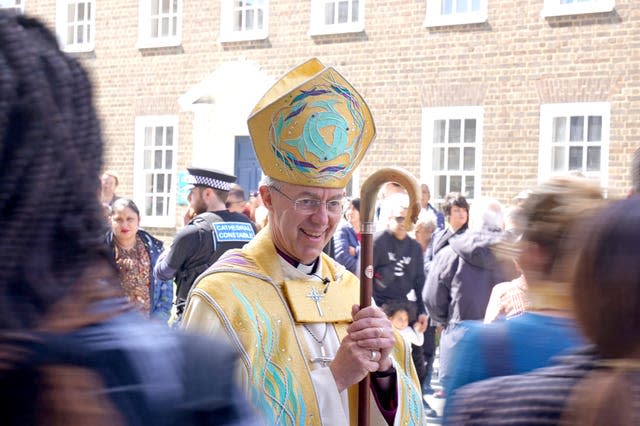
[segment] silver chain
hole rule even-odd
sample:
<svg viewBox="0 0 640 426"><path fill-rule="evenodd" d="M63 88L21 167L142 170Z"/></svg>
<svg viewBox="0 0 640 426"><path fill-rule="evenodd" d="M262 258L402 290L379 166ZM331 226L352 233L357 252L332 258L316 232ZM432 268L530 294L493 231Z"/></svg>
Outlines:
<svg viewBox="0 0 640 426"><path fill-rule="evenodd" d="M315 335L308 327L306 324L302 324L304 328L318 344L323 345L325 339L327 335L328 327L327 323L325 323L325 327L322 339L318 339Z"/></svg>

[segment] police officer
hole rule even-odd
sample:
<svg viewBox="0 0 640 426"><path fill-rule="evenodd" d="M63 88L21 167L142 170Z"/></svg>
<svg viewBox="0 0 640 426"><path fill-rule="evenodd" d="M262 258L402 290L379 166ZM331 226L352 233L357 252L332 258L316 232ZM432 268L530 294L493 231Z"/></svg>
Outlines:
<svg viewBox="0 0 640 426"><path fill-rule="evenodd" d="M159 279L166 280L175 278L177 288L176 297L177 318L179 322L190 289L197 277L218 259L226 251L233 248L239 248L252 239L256 231L255 225L244 214L226 211L225 204L230 188L236 177L214 169L196 168L188 168L191 189L188 197L191 209L195 215L176 236L169 250L164 252L154 268L154 274Z"/></svg>

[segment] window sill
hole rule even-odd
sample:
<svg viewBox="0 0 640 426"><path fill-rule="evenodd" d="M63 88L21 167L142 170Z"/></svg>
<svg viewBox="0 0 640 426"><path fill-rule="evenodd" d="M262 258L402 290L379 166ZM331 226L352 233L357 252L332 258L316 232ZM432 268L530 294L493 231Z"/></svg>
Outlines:
<svg viewBox="0 0 640 426"><path fill-rule="evenodd" d="M615 1L607 1L607 2L592 4L584 4L568 5L552 7L546 7L541 11L541 15L543 18L574 15L612 12L615 8Z"/></svg>
<svg viewBox="0 0 640 426"><path fill-rule="evenodd" d="M339 34L364 32L364 23L357 23L355 24L343 24L337 25L315 26L311 27L308 33L309 36L318 36Z"/></svg>
<svg viewBox="0 0 640 426"><path fill-rule="evenodd" d="M427 28L449 26L484 23L487 22L488 18L486 14L480 13L472 14L444 16L426 16L423 26Z"/></svg>
<svg viewBox="0 0 640 426"><path fill-rule="evenodd" d="M62 50L67 53L85 53L92 52L96 49L93 43L89 44L75 45L62 46Z"/></svg>
<svg viewBox="0 0 640 426"><path fill-rule="evenodd" d="M180 46L181 42L180 38L172 38L170 39L152 39L138 40L135 47L138 49L150 49L168 47L175 47Z"/></svg>
<svg viewBox="0 0 640 426"><path fill-rule="evenodd" d="M155 228L175 228L176 226L175 220L173 218L165 217L144 217L144 227L146 228L150 227Z"/></svg>
<svg viewBox="0 0 640 426"><path fill-rule="evenodd" d="M221 33L218 39L219 43L223 43L238 42L247 41L264 40L268 38L268 31L253 31L249 32L247 31L243 32L239 31L237 32L227 32Z"/></svg>

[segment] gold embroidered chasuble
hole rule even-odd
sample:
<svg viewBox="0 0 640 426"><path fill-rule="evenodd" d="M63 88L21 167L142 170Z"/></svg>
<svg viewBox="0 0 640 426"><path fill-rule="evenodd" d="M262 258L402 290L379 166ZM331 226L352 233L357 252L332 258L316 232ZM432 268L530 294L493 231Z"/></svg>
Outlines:
<svg viewBox="0 0 640 426"><path fill-rule="evenodd" d="M340 341L346 334L346 329L351 320L351 305L359 303L359 283L357 278L322 253L322 269L316 275L329 278L329 284L316 280L286 280L267 227L242 249L229 251L199 278L191 293L183 324L187 330L202 330L207 328L198 310L213 312L232 343L238 350L246 372L249 398L267 424L300 425L322 425L317 396L311 375L310 354L306 344L296 333L295 326L301 323L328 323L333 325ZM397 334L393 357L397 373L398 406L394 425L416 425L424 423L420 386L411 361L410 348L405 348L403 338ZM357 408L357 385L349 387L350 423L355 425ZM372 396L371 403L373 407L372 424L385 424Z"/></svg>

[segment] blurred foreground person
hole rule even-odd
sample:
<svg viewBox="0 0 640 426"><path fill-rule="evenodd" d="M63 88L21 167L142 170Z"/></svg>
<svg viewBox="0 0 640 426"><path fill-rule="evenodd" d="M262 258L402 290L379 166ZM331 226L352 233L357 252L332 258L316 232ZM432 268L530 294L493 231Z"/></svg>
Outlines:
<svg viewBox="0 0 640 426"><path fill-rule="evenodd" d="M154 237L146 231L139 229L140 219L139 209L133 201L125 198L120 198L114 202L110 216L112 229L106 234L106 241L112 251L119 273L121 285L130 302L145 316L159 321L166 324L169 318L173 302L173 283L169 280L154 279L153 269L163 249L163 242Z"/></svg>
<svg viewBox="0 0 640 426"><path fill-rule="evenodd" d="M14 17L0 10L0 208L2 212L0 219L0 329L0 425L137 425L250 424L246 419L247 410L231 382L235 357L226 347L201 338L172 334L164 327L142 319L122 295L117 270L103 240L106 229L101 204L97 196L99 171L102 164L102 142L96 114L92 104L90 82L78 62L60 52L53 34L37 21L22 16ZM216 382L202 376L202 368L211 373Z"/></svg>
<svg viewBox="0 0 640 426"><path fill-rule="evenodd" d="M455 425L471 424L476 425L512 424L540 425L627 426L640 424L640 244L640 198L634 198L617 202L600 210L595 216L588 219L573 235L569 251L579 252L571 288L571 295L577 320L584 333L594 345L555 359L553 366L536 370L525 375L496 378L472 384L459 389L448 407L448 424Z"/></svg>
<svg viewBox="0 0 640 426"><path fill-rule="evenodd" d="M468 383L496 376L522 373L548 365L552 357L566 350L584 344L584 339L575 322L571 311L569 278L572 271L567 266L575 252L566 249L566 237L570 229L580 220L587 218L602 202L602 195L598 184L583 178L567 176L551 178L532 190L522 207L526 221L519 247L520 253L518 261L527 283L526 296L529 303L527 312L509 320L491 324L468 322L462 324L467 330L459 343L452 362L451 387L452 391Z"/></svg>
<svg viewBox="0 0 640 426"><path fill-rule="evenodd" d="M424 422L419 386L407 346L401 338L396 338L384 311L372 306L359 309L359 279L322 251L336 229L342 213L344 188L375 136L373 119L364 100L338 72L314 58L290 71L262 97L247 121L253 146L265 176L258 189L269 212L269 225L241 249L230 250L201 275L190 295L183 324L189 330L226 335L242 353L244 362L239 372L252 402L268 425L356 425L358 382L371 372L371 425L418 425ZM215 376L203 369L203 375L214 381Z"/></svg>

